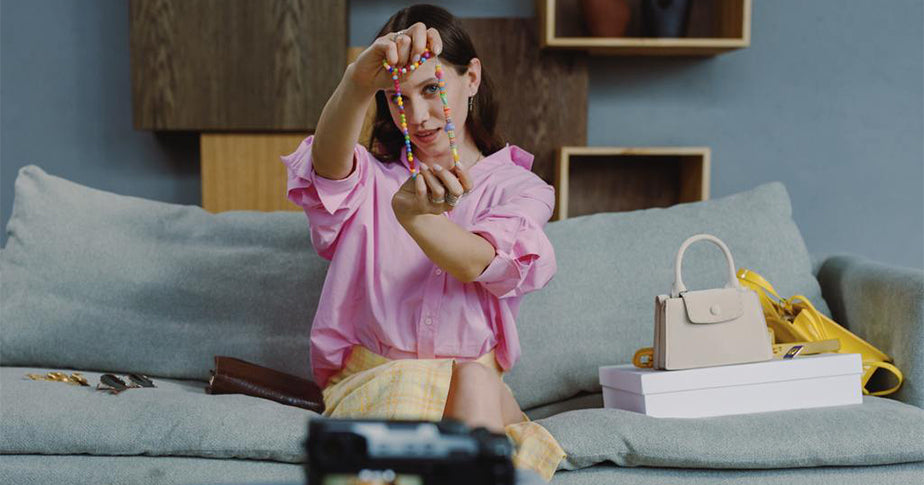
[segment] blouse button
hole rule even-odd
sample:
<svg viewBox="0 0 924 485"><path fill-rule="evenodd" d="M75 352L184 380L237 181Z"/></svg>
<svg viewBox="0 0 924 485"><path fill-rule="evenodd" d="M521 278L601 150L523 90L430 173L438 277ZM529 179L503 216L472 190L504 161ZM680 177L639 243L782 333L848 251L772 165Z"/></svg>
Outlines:
<svg viewBox="0 0 924 485"><path fill-rule="evenodd" d="M427 317L425 320L425 324L427 325L431 325L432 323L432 319L431 317Z"/></svg>
<svg viewBox="0 0 924 485"><path fill-rule="evenodd" d="M437 269L436 271L436 275L442 275L443 271L441 269Z"/></svg>

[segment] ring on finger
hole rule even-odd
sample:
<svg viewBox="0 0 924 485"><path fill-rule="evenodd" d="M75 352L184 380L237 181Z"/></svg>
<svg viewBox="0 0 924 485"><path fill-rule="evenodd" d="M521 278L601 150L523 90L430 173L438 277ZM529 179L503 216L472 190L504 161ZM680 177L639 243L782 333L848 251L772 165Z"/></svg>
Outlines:
<svg viewBox="0 0 924 485"><path fill-rule="evenodd" d="M451 206L456 206L458 203L462 196L456 196L452 194L447 194L445 197L445 202Z"/></svg>
<svg viewBox="0 0 924 485"><path fill-rule="evenodd" d="M401 30L393 34L391 40L394 42L396 42L397 38L400 36L405 34L406 30Z"/></svg>
<svg viewBox="0 0 924 485"><path fill-rule="evenodd" d="M429 197L429 201L434 204L441 204L445 202L447 201L444 199L434 199L431 197Z"/></svg>

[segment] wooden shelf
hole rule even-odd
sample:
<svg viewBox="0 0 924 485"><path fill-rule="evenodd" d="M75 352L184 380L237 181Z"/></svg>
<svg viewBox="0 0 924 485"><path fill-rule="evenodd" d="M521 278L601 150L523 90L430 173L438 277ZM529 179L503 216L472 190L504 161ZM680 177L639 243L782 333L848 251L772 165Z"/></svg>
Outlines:
<svg viewBox="0 0 924 485"><path fill-rule="evenodd" d="M592 37L584 25L582 9L580 0L537 0L537 10L539 22L540 41L542 48L580 50L599 55L696 56L709 56L747 47L750 43L751 0L692 0L688 36L680 38L663 38L641 37L640 0L629 0L632 8L632 19L629 24L626 37Z"/></svg>
<svg viewBox="0 0 924 485"><path fill-rule="evenodd" d="M564 146L559 149L555 173L556 205L553 221L600 212L616 212L637 210L655 207L668 207L679 203L700 201L709 199L711 149L707 147L588 147Z"/></svg>

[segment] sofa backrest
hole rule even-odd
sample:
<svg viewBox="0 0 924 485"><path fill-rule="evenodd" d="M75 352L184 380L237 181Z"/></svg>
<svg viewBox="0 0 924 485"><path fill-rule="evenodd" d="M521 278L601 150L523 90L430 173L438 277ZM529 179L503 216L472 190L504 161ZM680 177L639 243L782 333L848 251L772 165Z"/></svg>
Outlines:
<svg viewBox="0 0 924 485"><path fill-rule="evenodd" d="M0 363L5 366L16 365L110 371L139 372L161 377L207 379L214 355L229 355L309 378L310 374L308 348L310 326L328 264L311 249L306 216L299 212L230 212L211 214L198 207L163 203L96 190L47 174L33 165L21 169L15 184L14 208L7 228L8 240L0 261L2 318L0 322Z"/></svg>
<svg viewBox="0 0 924 485"><path fill-rule="evenodd" d="M309 378L309 331L328 265L311 248L306 217L300 212L228 212L213 215L198 207L163 203L96 190L50 175L31 165L19 172L6 249L0 255L0 364L143 373L159 377L207 379L214 355L229 355ZM712 233L727 242L738 266L758 270L784 294L804 294L826 312L806 248L792 218L788 194L782 184L776 183L721 199L660 209L586 216L548 224L546 230L555 247L559 271L547 287L524 297L517 325L524 355L506 378L524 408L556 401L583 391L598 391L597 366L629 362L634 351L652 341L654 297L671 289L675 251L687 236L700 232ZM684 279L690 289L724 285L724 258L716 248L703 244L690 247L684 265Z"/></svg>

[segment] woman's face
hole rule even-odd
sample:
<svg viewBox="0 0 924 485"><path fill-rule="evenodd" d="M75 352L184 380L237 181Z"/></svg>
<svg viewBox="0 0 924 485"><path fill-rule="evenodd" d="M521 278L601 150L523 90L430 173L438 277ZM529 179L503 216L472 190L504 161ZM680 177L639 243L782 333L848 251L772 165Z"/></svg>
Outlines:
<svg viewBox="0 0 924 485"><path fill-rule="evenodd" d="M415 156L429 163L450 157L449 137L446 132L446 122L438 82L435 76L435 62L431 59L425 62L414 72L399 78L408 131ZM450 110L450 115L455 128L456 144L461 148L467 141L465 126L468 114L468 98L477 91L480 78L480 61L475 57L470 64L468 71L460 75L452 65L444 63L442 69ZM385 91L394 123L401 131L401 117L394 88Z"/></svg>

